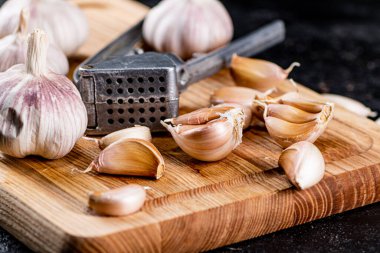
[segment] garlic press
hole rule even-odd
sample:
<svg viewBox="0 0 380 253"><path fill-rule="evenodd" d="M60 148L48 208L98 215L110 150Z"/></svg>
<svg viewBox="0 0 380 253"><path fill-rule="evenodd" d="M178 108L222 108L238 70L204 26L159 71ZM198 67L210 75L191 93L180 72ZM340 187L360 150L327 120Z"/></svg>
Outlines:
<svg viewBox="0 0 380 253"><path fill-rule="evenodd" d="M138 48L142 40L142 21L127 31L96 54L83 62L76 70L74 74L74 80L80 92L88 113L88 126L87 133L94 135L103 135L117 130L136 125L143 125L148 127L153 131L165 131L159 121L169 118L177 117L179 108L179 94L189 85L214 74L224 67L228 67L233 54L244 56L250 56L258 53L284 40L285 36L285 27L283 21L277 20L233 42L227 46L206 54L184 61L171 53L145 52Z"/></svg>

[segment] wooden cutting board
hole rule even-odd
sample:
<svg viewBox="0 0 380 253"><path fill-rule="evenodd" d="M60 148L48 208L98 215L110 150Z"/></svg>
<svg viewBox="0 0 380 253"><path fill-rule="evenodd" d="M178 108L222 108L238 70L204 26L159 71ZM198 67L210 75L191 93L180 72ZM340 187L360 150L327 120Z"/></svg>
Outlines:
<svg viewBox="0 0 380 253"><path fill-rule="evenodd" d="M243 143L224 160L212 163L199 162L184 154L169 136L162 135L154 137L154 143L164 155L167 166L166 174L159 181L128 177L77 173L75 169L84 170L99 151L93 142L82 139L68 156L52 162L38 158L17 159L0 156L0 225L34 250L42 252L74 251L93 252L189 252L204 251L290 227L375 202L380 201L380 127L371 121L354 115L337 106L336 116L324 134L315 144L321 149L327 162L327 171L323 182L308 190L298 191L293 188L277 165L281 148L273 142L265 131L252 129L244 133ZM88 16L91 28L90 38L76 56L71 59L73 63L95 52L132 24L144 16L148 9L138 3L124 0L103 1L77 0ZM141 212L125 217L118 218L94 216L87 208L88 192L115 188L129 183L137 183L152 188L148 192L148 198ZM207 106L211 92L224 85L234 85L226 70L215 76L192 86L181 96L181 111L187 111ZM303 87L301 91L311 96L319 96Z"/></svg>

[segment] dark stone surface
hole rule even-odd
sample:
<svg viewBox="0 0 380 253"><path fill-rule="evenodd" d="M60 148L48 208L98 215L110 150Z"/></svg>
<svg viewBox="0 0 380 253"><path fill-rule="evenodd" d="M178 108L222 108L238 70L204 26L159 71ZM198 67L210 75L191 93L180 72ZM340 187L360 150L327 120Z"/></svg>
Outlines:
<svg viewBox="0 0 380 253"><path fill-rule="evenodd" d="M284 67L297 60L302 63L302 67L295 70L291 77L319 92L332 92L352 97L361 101L373 109L380 112L380 2L367 0L345 1L334 0L328 1L295 1L235 0L233 1L222 1L227 7L233 17L236 38L243 35L259 26L277 18L285 20L287 27L287 39L284 43L258 56L275 62ZM375 204L288 229L219 249L212 252L380 252L380 203ZM11 235L0 228L0 252L31 252ZM142 0L146 4L152 6L159 1L153 0Z"/></svg>

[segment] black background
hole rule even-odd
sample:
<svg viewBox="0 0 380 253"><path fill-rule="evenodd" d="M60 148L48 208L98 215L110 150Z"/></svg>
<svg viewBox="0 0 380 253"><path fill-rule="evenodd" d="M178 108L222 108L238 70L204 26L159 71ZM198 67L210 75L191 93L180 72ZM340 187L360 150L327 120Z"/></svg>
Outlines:
<svg viewBox="0 0 380 253"><path fill-rule="evenodd" d="M287 30L287 38L285 42L266 52L258 55L258 57L273 61L284 67L295 61L301 62L302 67L295 70L290 77L319 92L326 92L337 93L357 99L369 106L376 111L380 111L380 1L340 1L334 0L326 1L262 0L247 1L241 0L233 1L222 1L229 11L233 19L235 28L235 37L239 37L266 23L278 18L282 19L286 22ZM215 250L215 252L380 252L380 203L375 204L271 234ZM0 228L0 252L29 252L28 249L5 231ZM145 4L152 6L158 2L157 0L141 0Z"/></svg>

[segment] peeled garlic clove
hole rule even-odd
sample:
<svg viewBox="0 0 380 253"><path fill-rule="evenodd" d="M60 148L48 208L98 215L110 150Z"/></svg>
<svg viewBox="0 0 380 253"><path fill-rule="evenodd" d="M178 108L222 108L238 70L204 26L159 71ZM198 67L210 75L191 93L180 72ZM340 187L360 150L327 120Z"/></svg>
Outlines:
<svg viewBox="0 0 380 253"><path fill-rule="evenodd" d="M247 127L251 126L252 120L252 111L251 107L245 106L239 104L233 103L223 103L225 104L220 104L213 107L213 108L224 107L238 108L241 109L244 115L244 118L243 129L249 128Z"/></svg>
<svg viewBox="0 0 380 253"><path fill-rule="evenodd" d="M0 150L8 155L21 158L30 155L38 155L48 159L56 159L64 156L71 151L78 139L83 136L87 125L87 112L80 95L74 84L67 77L50 72L46 65L48 43L46 34L42 30L37 30L28 37L27 59L25 64L19 64L12 67L5 72L0 73Z"/></svg>
<svg viewBox="0 0 380 253"><path fill-rule="evenodd" d="M114 132L105 136L99 140L98 139L98 144L99 148L103 150L104 149L111 144L119 140L126 138L142 139L151 142L152 138L151 133L149 128L144 126L136 126L134 127L128 128L117 131Z"/></svg>
<svg viewBox="0 0 380 253"><path fill-rule="evenodd" d="M346 109L358 115L366 117L375 117L377 116L377 112L372 111L372 110L361 103L360 102L350 98L334 94L323 94L321 95L330 101L333 102Z"/></svg>
<svg viewBox="0 0 380 253"><path fill-rule="evenodd" d="M325 162L323 157L321 153L317 147L311 143L306 141L302 141L294 144L289 147L283 151L279 159L279 166L283 168L288 178L294 186L301 190L309 188L321 181L324 175L325 169Z"/></svg>
<svg viewBox="0 0 380 253"><path fill-rule="evenodd" d="M217 161L223 159L229 154L241 143L244 118L244 114L240 108L234 108L220 115L218 119L213 120L201 125L193 125L195 127L187 128L188 125L183 126L179 125L175 126L169 125L164 122L161 122L164 127L171 133L176 142L183 151L194 158L203 161Z"/></svg>
<svg viewBox="0 0 380 253"><path fill-rule="evenodd" d="M33 15L30 15L28 32L32 31L37 28L43 28L49 36L50 41L60 49L67 55L73 54L84 42L88 35L88 26L86 18L80 9L68 1L60 0L50 1L52 0L14 0L10 1L6 1L0 9L0 38L13 33L16 29L18 25L18 17L22 9L26 8L32 11Z"/></svg>
<svg viewBox="0 0 380 253"><path fill-rule="evenodd" d="M24 9L21 13L20 16L19 26L16 33L8 35L0 40L0 72L5 71L14 65L27 62L26 61L27 37L26 33L29 13L30 12ZM53 45L51 43L48 48L47 57L47 65L50 70L58 74L67 74L69 69L68 61L66 57L62 51Z"/></svg>
<svg viewBox="0 0 380 253"><path fill-rule="evenodd" d="M146 17L143 26L143 36L145 41L157 51L173 53L184 59L190 58L196 53L206 53L227 44L232 39L233 31L232 21L227 11L219 1L215 0L162 0L159 4L152 8Z"/></svg>
<svg viewBox="0 0 380 253"><path fill-rule="evenodd" d="M237 84L241 86L252 88L260 90L267 90L271 88L275 87L276 83L287 78L289 74L296 66L300 66L300 64L296 62L293 63L285 70L273 63L268 61L257 59L241 57L236 55L235 54L232 58L230 69L232 75Z"/></svg>
<svg viewBox="0 0 380 253"><path fill-rule="evenodd" d="M280 145L285 148L297 142L302 141L306 141L313 142L323 133L327 126L329 122L333 117L333 104L327 103L322 110L318 115L317 119L304 123L294 123L272 116L268 116L268 107L265 108L264 117L265 125L267 129L270 136Z"/></svg>
<svg viewBox="0 0 380 253"><path fill-rule="evenodd" d="M134 176L153 177L158 180L163 174L165 169L165 165L163 157L154 145L146 140L128 138L122 139L113 143L100 152L99 156L92 162L88 169L83 172L88 172L93 170L97 172L115 175L125 175Z"/></svg>
<svg viewBox="0 0 380 253"><path fill-rule="evenodd" d="M144 203L146 198L146 193L145 188L141 186L136 184L132 184L107 191L99 192L95 192L89 195L89 206L92 210L98 214L102 215L117 216L122 216L134 213L140 210Z"/></svg>

